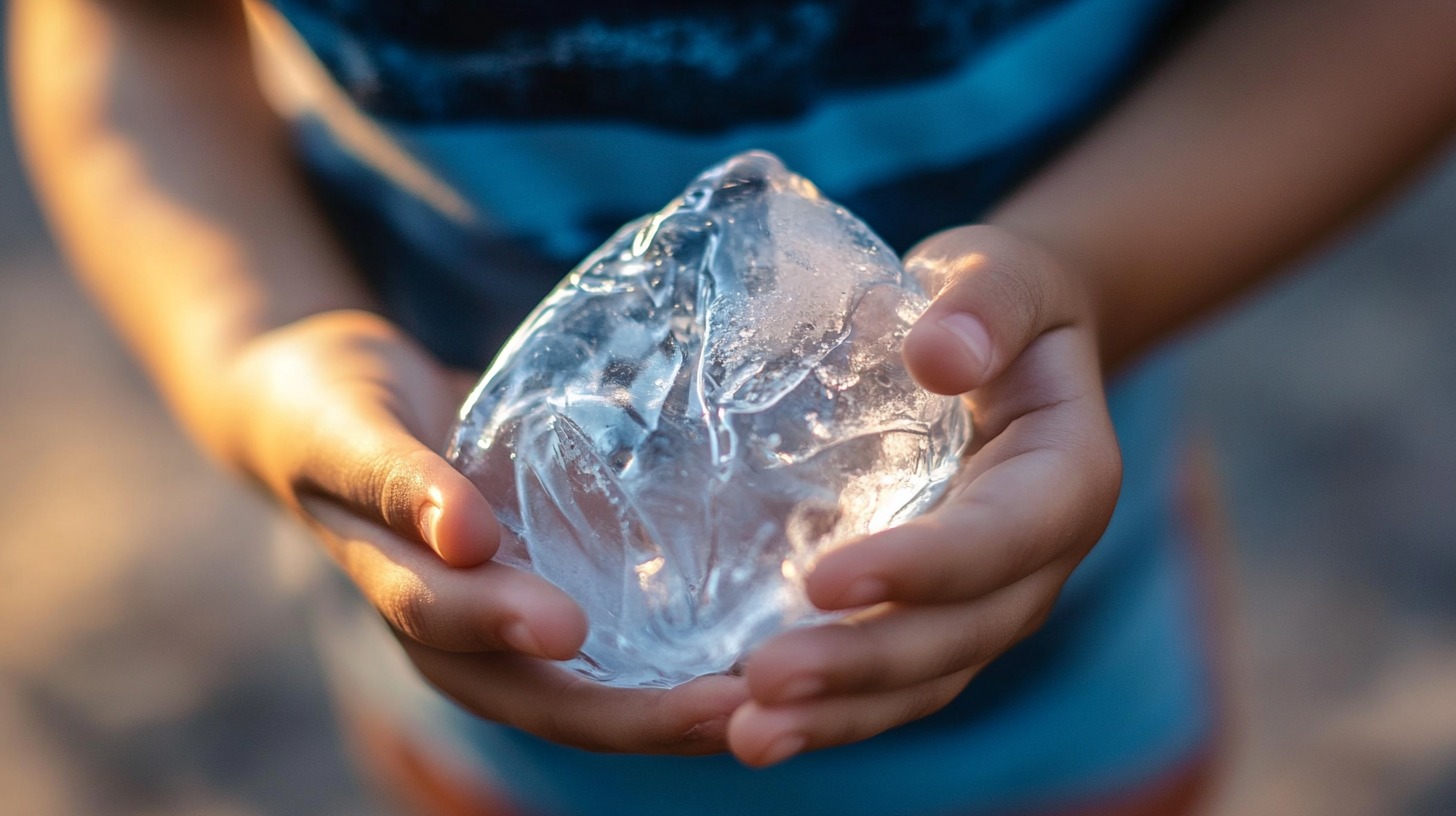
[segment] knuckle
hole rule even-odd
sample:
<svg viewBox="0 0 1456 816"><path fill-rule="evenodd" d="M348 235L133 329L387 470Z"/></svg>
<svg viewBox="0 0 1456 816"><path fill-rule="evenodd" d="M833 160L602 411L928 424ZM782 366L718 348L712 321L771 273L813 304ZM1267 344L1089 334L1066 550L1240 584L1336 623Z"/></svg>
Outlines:
<svg viewBox="0 0 1456 816"><path fill-rule="evenodd" d="M1063 290L1068 281L1059 263L1042 249L999 228L987 225L974 225L948 230L931 239L917 255L918 259L935 270L939 285L933 289L959 306L975 312L994 330L999 325L1016 333L1008 339L1026 343L1035 332L1062 320Z"/></svg>
<svg viewBox="0 0 1456 816"><path fill-rule="evenodd" d="M414 640L430 645L435 638L435 627L432 621L435 600L433 595L415 582L408 582L387 590L376 603L379 610L395 629Z"/></svg>
<svg viewBox="0 0 1456 816"><path fill-rule="evenodd" d="M707 721L675 719L669 722L661 723L645 732L634 736L614 733L600 749L615 752L643 753L673 755L690 755L715 751L723 744L727 726L727 716Z"/></svg>
<svg viewBox="0 0 1456 816"><path fill-rule="evenodd" d="M680 732L674 743L689 754L717 750L725 742L729 717L725 715L705 720L693 722Z"/></svg>
<svg viewBox="0 0 1456 816"><path fill-rule="evenodd" d="M1044 276L1035 272L1035 261L1016 256L1008 256L999 259L999 263L988 265L983 273L981 282L994 306L993 316L1010 316L1010 324L1016 327L1022 336L1043 324L1046 300Z"/></svg>
<svg viewBox="0 0 1456 816"><path fill-rule="evenodd" d="M426 486L424 478L412 455L382 454L370 459L364 466L363 481L370 497L384 520L393 527L413 531L413 520L422 494Z"/></svg>
<svg viewBox="0 0 1456 816"><path fill-rule="evenodd" d="M693 753L695 746L706 744L713 738L714 734L726 729L726 716L717 722L713 721L706 722L692 718L675 717L670 722L664 723L658 731L652 735L651 749L657 753Z"/></svg>
<svg viewBox="0 0 1456 816"><path fill-rule="evenodd" d="M360 503L377 505L381 506L394 470L394 458L386 453L379 453L360 460L355 467L350 481L357 486L358 494L356 498Z"/></svg>

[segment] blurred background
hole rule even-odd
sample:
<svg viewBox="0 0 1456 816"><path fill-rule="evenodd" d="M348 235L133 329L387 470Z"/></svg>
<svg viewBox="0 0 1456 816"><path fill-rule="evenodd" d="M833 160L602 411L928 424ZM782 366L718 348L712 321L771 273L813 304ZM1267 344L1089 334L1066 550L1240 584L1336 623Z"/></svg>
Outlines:
<svg viewBox="0 0 1456 816"><path fill-rule="evenodd" d="M0 814L381 814L387 811L353 773L332 721L299 614L272 588L268 544L270 513L256 497L203 462L174 429L142 377L68 279L27 194L0 105L0 462L0 799ZM1218 816L1456 815L1456 158L1454 154L1376 218L1234 313L1188 338L1195 365L1192 397L1220 470L1234 552L1232 677L1238 707L1232 759L1215 807Z"/></svg>

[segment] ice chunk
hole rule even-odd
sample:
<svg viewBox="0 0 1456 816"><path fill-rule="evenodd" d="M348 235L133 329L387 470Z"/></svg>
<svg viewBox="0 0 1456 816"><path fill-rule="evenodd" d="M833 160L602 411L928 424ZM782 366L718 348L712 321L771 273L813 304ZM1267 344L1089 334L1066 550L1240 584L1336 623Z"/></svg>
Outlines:
<svg viewBox="0 0 1456 816"><path fill-rule="evenodd" d="M672 685L702 674L725 671L763 638L786 627L823 618L804 597L802 579L817 553L836 540L885 528L928 509L956 469L971 426L960 400L928 394L913 383L900 362L901 340L928 300L894 255L867 227L769 154L751 151L708 170L659 213L626 225L550 294L507 343L463 409L448 455L481 488L513 535L497 559L544 576L583 604L591 632L573 668L610 685Z"/></svg>

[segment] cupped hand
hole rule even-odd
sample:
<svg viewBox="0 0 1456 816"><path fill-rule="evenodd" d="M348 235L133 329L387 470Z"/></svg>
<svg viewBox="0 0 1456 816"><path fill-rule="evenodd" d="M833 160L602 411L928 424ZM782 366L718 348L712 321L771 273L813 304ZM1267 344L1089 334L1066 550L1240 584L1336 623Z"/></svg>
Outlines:
<svg viewBox="0 0 1456 816"><path fill-rule="evenodd" d="M416 667L430 683L474 713L562 743L595 750L655 753L699 753L723 750L728 716L747 696L741 678L704 678L671 690L615 689L588 681L551 662L572 657L585 639L587 622L580 608L558 588L537 577L491 561L502 534L489 505L473 484L436 453L473 378L448 371L390 322L363 311L322 313L262 335L247 346L228 373L226 455L312 524L328 551L390 625Z"/></svg>
<svg viewBox="0 0 1456 816"><path fill-rule="evenodd" d="M858 741L936 711L951 701L983 666L1038 628L1050 613L1063 583L1105 530L1120 488L1121 462L1103 392L1091 300L1080 281L1047 251L993 226L950 229L924 241L907 255L906 264L937 296L906 338L903 356L911 374L931 392L964 395L975 418L972 450L947 495L932 512L895 528L838 545L820 558L805 581L809 598L822 609L851 611L841 622L784 633L754 652L745 665L751 699L731 717L728 739L732 752L749 765L771 765L803 751Z"/></svg>

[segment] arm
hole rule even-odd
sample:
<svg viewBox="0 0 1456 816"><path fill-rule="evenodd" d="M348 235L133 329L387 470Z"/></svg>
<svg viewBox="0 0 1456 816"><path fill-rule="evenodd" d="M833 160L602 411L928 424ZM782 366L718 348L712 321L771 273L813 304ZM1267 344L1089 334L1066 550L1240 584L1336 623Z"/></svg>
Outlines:
<svg viewBox="0 0 1456 816"><path fill-rule="evenodd" d="M1102 354L1113 366L1246 290L1352 220L1423 167L1449 140L1456 124L1456 5L1442 0L1282 0L1237 3L1204 31L1088 137L991 215L990 222L1047 247L1088 278L1096 300Z"/></svg>
<svg viewBox="0 0 1456 816"><path fill-rule="evenodd" d="M235 445L217 407L223 383L217 375L251 338L315 313L371 306L337 247L330 242L288 162L286 134L253 85L240 5L223 2L173 3L22 0L11 4L10 69L18 134L35 188L74 270L143 363L186 428L211 452L228 461Z"/></svg>
<svg viewBox="0 0 1456 816"><path fill-rule="evenodd" d="M962 483L934 512L901 527L846 544L825 555L808 578L809 595L823 608L855 610L850 623L787 633L755 653L746 667L752 698L730 723L730 747L748 762L767 765L804 750L858 740L943 707L984 665L1045 621L1066 578L1101 535L1116 501L1120 461L1102 393L1101 374L1259 281L1381 196L1443 144L1456 121L1456 5L1443 0L1247 0L1234 4L1189 42L1090 133L989 217L989 224L948 230L923 241L905 260L937 281L940 293L906 340L905 362L923 385L940 393L965 394L975 412L977 448L965 463Z"/></svg>
<svg viewBox="0 0 1456 816"><path fill-rule="evenodd" d="M76 272L151 374L184 426L213 456L248 475L313 526L328 551L385 617L426 679L479 713L555 740L605 750L696 752L722 749L725 715L742 700L741 681L720 677L665 692L608 690L569 675L542 658L569 658L585 637L585 617L566 595L540 579L490 562L500 534L485 499L426 444L442 441L466 387L395 327L369 311L372 303L310 202L290 158L286 133L255 89L242 7L228 0L14 0L10 4L10 67L19 135L39 197Z"/></svg>

